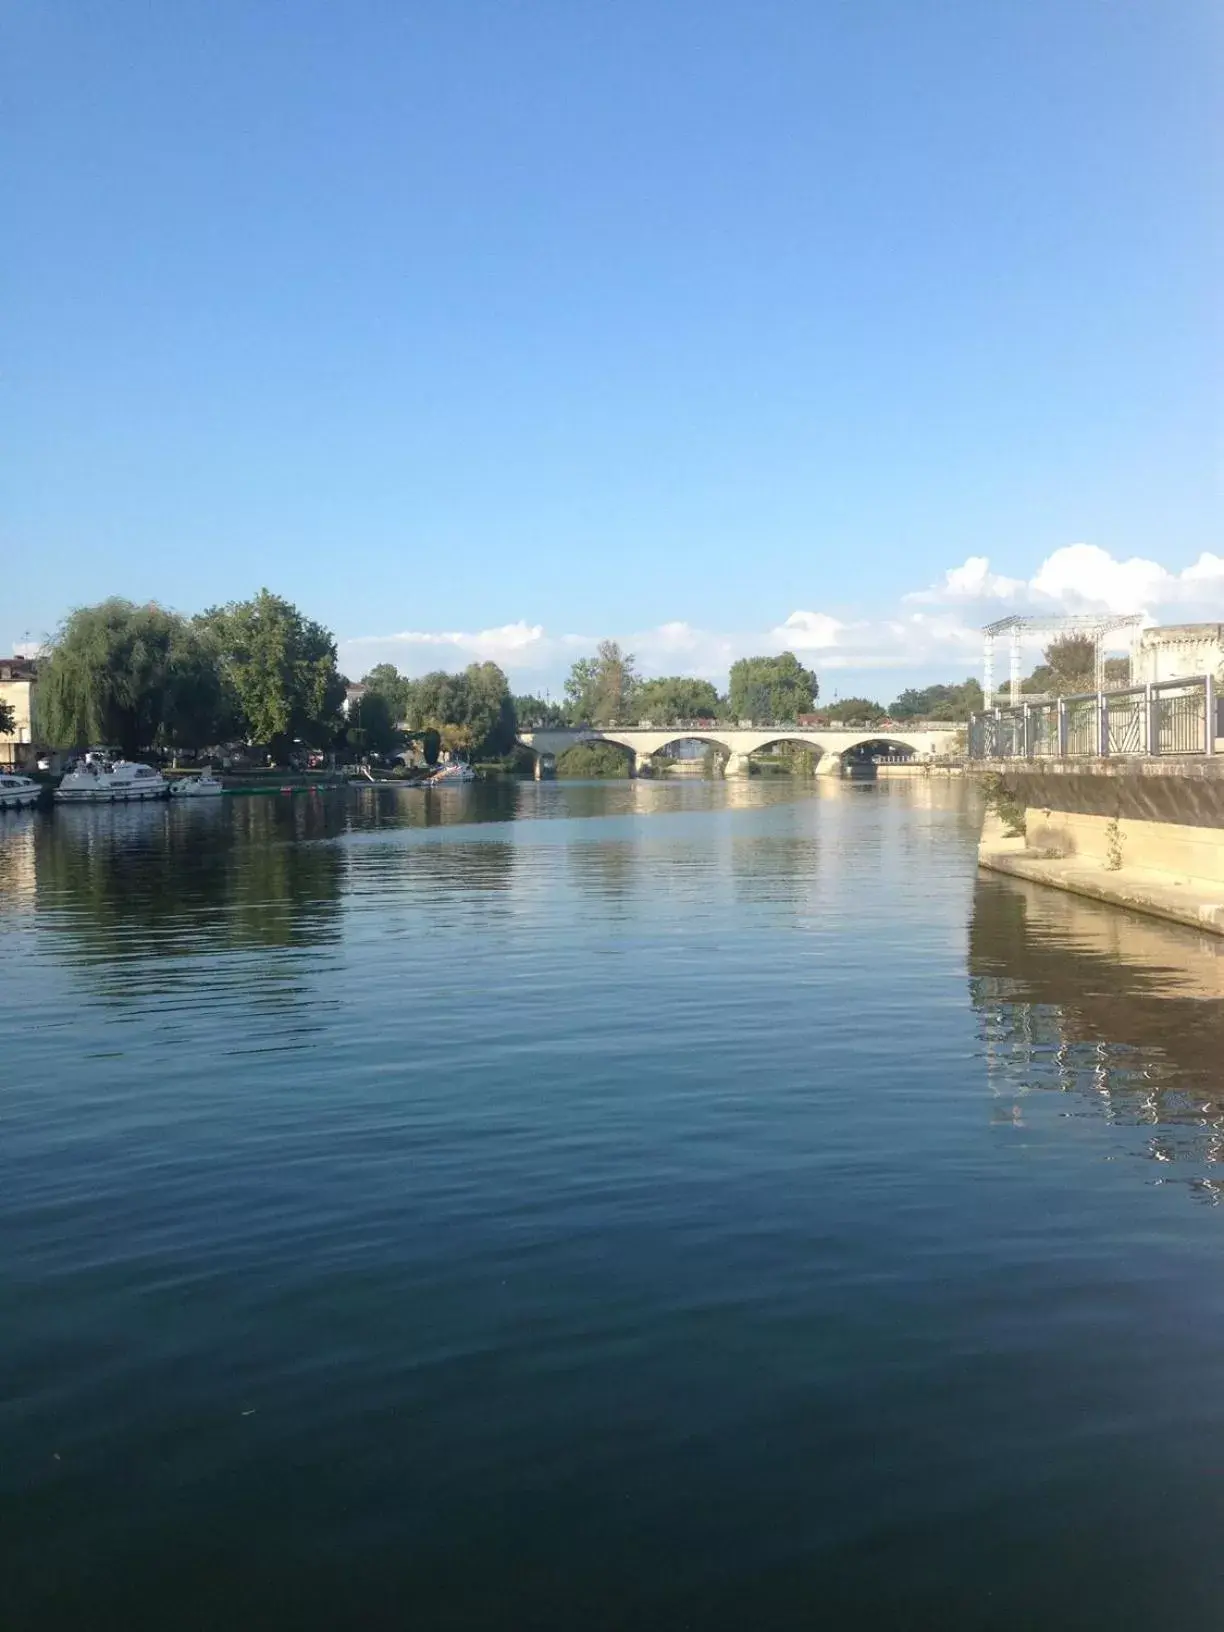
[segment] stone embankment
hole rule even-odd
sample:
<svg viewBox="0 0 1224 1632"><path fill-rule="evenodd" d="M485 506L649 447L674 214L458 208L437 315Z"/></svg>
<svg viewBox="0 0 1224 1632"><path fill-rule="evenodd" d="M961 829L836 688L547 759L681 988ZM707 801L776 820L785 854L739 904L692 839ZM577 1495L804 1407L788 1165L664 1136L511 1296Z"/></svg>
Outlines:
<svg viewBox="0 0 1224 1632"><path fill-rule="evenodd" d="M988 868L1224 936L1224 759L1211 756L1184 760L1156 759L1002 762L974 767L987 773L991 797L979 845L979 863Z"/></svg>

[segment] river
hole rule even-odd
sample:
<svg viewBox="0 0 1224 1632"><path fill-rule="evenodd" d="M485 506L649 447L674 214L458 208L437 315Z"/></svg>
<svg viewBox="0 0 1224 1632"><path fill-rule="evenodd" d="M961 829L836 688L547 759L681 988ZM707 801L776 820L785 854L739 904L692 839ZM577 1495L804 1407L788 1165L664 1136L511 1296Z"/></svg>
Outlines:
<svg viewBox="0 0 1224 1632"><path fill-rule="evenodd" d="M973 791L953 782L753 782L497 785L432 793L369 791L0 816L0 1625L13 1629L418 1627L425 1629L1141 1628L1218 1622L1224 1450L1224 942L977 871Z"/></svg>

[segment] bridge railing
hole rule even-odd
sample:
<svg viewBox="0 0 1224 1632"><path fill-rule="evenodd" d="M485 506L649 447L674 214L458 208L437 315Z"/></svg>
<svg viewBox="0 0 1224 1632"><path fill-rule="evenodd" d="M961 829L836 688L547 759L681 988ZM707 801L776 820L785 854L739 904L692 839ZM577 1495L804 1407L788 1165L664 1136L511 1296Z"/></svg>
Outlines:
<svg viewBox="0 0 1224 1632"><path fill-rule="evenodd" d="M972 715L969 728L969 758L982 760L1144 756L1213 755L1224 721L1214 678L1208 674L1139 686L1002 707Z"/></svg>

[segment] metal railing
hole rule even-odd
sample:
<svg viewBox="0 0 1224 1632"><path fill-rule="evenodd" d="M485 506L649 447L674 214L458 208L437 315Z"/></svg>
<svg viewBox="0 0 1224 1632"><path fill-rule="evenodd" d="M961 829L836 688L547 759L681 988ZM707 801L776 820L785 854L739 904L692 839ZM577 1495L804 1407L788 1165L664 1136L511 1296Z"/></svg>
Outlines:
<svg viewBox="0 0 1224 1632"><path fill-rule="evenodd" d="M1224 697L1217 697L1215 678L1210 674L1097 693L1023 703L972 715L968 729L970 759L1024 759L1094 757L1208 755L1215 753L1216 738L1224 734Z"/></svg>

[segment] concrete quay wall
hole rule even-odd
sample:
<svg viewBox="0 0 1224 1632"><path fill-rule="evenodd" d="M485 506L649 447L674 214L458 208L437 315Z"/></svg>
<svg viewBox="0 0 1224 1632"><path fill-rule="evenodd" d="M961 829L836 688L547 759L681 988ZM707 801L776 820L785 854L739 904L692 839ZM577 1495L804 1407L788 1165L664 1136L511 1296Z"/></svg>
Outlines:
<svg viewBox="0 0 1224 1632"><path fill-rule="evenodd" d="M1190 760L1124 759L1083 761L978 763L975 770L998 775L994 787L1010 815L1023 809L1023 836L1011 835L997 809L986 813L978 858L985 867L1224 935L1224 756Z"/></svg>

